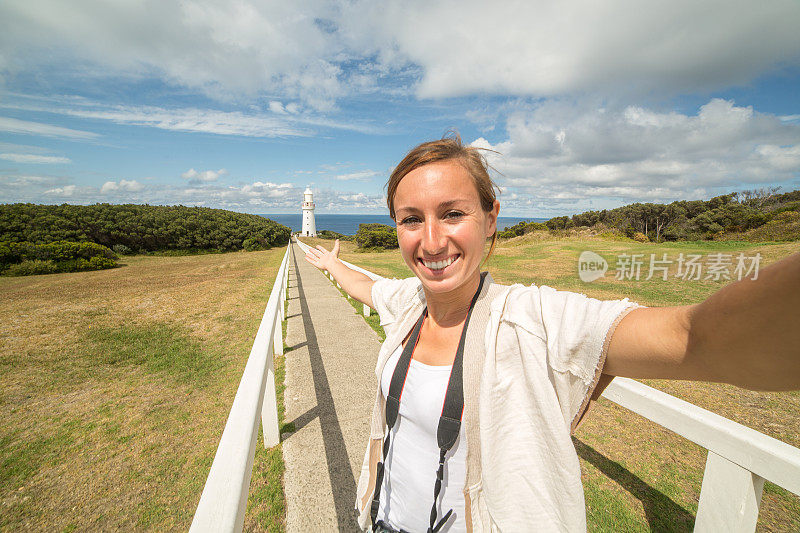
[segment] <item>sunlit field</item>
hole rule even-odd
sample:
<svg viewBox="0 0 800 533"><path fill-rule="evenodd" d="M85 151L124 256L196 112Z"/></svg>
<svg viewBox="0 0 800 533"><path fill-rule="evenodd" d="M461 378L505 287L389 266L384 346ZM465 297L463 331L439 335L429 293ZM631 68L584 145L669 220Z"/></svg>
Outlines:
<svg viewBox="0 0 800 533"><path fill-rule="evenodd" d="M284 251L283 247L267 251L170 257L135 256L122 258L123 267L102 271L0 279L0 405L4 416L0 432L0 529L5 531L188 530ZM281 531L285 507L281 485L283 470L280 445L266 453L258 444L245 529ZM282 358L276 358L276 371L282 384Z"/></svg>

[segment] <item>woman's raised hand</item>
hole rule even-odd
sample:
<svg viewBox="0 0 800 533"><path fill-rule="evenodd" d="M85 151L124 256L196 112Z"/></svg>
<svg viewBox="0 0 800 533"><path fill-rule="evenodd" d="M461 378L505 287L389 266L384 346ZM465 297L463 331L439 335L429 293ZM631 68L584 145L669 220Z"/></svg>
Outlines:
<svg viewBox="0 0 800 533"><path fill-rule="evenodd" d="M305 257L307 261L316 267L322 270L330 270L332 266L338 257L340 246L339 239L336 239L331 251L326 250L323 246L319 245L315 248L310 248Z"/></svg>

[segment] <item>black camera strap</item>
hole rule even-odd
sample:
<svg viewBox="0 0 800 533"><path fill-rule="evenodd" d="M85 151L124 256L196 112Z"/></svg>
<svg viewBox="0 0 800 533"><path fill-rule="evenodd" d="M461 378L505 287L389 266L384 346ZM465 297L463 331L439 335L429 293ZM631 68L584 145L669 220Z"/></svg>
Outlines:
<svg viewBox="0 0 800 533"><path fill-rule="evenodd" d="M463 327L450 375L437 430L437 443L440 450L440 456L434 489L434 501L431 511L428 533L437 533L452 515L451 508L437 524L437 502L441 491L447 452L452 448L459 436L464 405L463 386L463 355L467 329L472 311L482 289L486 273L481 273L478 289L472 299ZM401 398L412 356L418 342L422 325L427 315L427 306L414 326L410 337L403 350L393 373L386 401L386 419L388 430L383 445L383 460L377 464L376 481L371 508L371 517L373 525L373 531L377 530L380 493L384 476L385 464L389 449L391 431L395 424L398 416Z"/></svg>

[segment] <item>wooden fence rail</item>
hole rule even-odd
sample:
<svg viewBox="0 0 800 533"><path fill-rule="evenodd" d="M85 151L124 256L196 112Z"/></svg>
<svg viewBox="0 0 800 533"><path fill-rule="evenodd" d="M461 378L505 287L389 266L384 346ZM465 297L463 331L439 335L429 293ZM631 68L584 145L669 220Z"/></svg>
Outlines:
<svg viewBox="0 0 800 533"><path fill-rule="evenodd" d="M286 249L249 357L236 394L208 477L190 528L190 532L238 532L242 530L248 496L259 426L263 426L265 447L270 448L280 442L273 358L273 354L283 354L282 324L287 293L289 259L291 254L291 241Z"/></svg>

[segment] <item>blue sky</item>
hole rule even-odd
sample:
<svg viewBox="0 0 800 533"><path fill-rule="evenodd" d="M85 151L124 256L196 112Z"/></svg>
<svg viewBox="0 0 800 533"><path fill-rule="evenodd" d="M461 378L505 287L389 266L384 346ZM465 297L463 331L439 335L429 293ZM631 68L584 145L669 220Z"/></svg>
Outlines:
<svg viewBox="0 0 800 533"><path fill-rule="evenodd" d="M783 192L800 186L800 2L694 1L453 2L392 1L384 2L171 1L13 0L0 4L0 202L69 203L86 204L98 202L200 205L256 213L297 212L306 186L313 187L318 213L386 213L384 185L392 168L411 146L457 128L465 141L500 153L487 153L501 191L501 216L548 217L645 201L706 198L737 190L779 186Z"/></svg>

